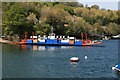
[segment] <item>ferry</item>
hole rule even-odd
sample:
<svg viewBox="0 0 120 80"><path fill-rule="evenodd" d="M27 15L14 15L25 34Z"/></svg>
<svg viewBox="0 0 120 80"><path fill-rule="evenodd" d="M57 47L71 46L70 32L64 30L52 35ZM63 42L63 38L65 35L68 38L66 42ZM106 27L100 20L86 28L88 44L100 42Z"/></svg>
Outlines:
<svg viewBox="0 0 120 80"><path fill-rule="evenodd" d="M43 35L44 36L38 35L39 36L34 36L34 33L32 33L33 35L29 37L31 38L27 39L27 32L25 32L25 39L22 39L21 42L14 43L17 44L23 45L22 44L26 45L30 44L28 45L42 45L57 46L88 46L100 44L102 43L100 42L87 40L87 34L85 34L86 36L86 40L83 40L83 32L82 34L81 32L82 40L78 40L74 37L66 36L57 36L53 33L49 34L49 36Z"/></svg>

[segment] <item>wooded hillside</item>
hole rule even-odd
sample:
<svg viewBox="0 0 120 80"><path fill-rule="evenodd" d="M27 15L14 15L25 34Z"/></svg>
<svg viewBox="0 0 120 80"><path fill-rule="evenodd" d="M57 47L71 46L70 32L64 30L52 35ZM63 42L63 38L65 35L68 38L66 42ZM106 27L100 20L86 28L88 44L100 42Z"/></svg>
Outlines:
<svg viewBox="0 0 120 80"><path fill-rule="evenodd" d="M120 18L118 15L120 15L120 13L117 11L107 10L103 9L99 9L99 7L98 5L94 5L90 7L86 6L84 8L83 4L75 2L67 2L61 3L63 2L38 2L40 3L32 2L4 2L6 3L2 3L2 9L3 13L2 20L2 34L5 35L13 35L18 34L20 37L24 35L25 32L35 32L36 35L40 34L41 35L47 35L52 32L51 31L51 30L53 26L53 32L58 35L70 35L77 36L81 35L82 31L84 33L94 33L102 35L103 34L111 35L115 35L120 34L119 24L120 24L119 20Z"/></svg>

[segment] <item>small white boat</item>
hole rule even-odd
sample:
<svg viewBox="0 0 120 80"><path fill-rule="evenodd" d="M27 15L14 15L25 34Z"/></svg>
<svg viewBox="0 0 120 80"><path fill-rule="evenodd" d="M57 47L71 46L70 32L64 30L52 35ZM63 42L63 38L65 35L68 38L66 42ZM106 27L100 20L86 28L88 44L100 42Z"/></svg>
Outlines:
<svg viewBox="0 0 120 80"><path fill-rule="evenodd" d="M74 62L78 62L79 58L77 57L73 57L69 59L71 60L69 61Z"/></svg>
<svg viewBox="0 0 120 80"><path fill-rule="evenodd" d="M119 35L113 36L111 37L114 38L120 38L120 33Z"/></svg>
<svg viewBox="0 0 120 80"><path fill-rule="evenodd" d="M119 64L115 66L116 69L119 73L120 71L120 64Z"/></svg>
<svg viewBox="0 0 120 80"><path fill-rule="evenodd" d="M120 72L120 64L119 64L114 67L112 67L112 70L118 70L116 71Z"/></svg>

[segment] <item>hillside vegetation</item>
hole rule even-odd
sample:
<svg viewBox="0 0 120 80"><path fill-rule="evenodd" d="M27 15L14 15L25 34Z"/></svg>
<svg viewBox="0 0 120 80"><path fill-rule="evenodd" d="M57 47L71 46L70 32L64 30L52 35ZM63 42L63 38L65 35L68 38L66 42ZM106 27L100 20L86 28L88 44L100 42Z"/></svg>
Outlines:
<svg viewBox="0 0 120 80"><path fill-rule="evenodd" d="M102 34L111 35L115 35L120 34L119 24L119 16L118 16L120 13L117 11L107 10L103 9L99 9L99 6L95 5L94 5L90 7L85 6L84 8L83 4L82 4L75 2L63 2L65 3L59 2L38 2L40 3L32 2L4 2L6 3L2 3L3 14L2 19L2 35L14 35L16 34L20 36L21 37L23 36L25 32L35 32L36 35L40 34L41 35L48 35L52 30L51 30L53 26L53 31L53 32L58 35L65 35L80 36L82 32L83 33L94 33L102 35Z"/></svg>

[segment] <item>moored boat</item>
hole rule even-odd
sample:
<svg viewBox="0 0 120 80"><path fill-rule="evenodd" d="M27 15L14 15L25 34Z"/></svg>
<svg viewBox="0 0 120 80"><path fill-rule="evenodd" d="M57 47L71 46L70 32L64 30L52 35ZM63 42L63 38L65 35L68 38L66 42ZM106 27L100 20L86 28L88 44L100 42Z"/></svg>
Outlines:
<svg viewBox="0 0 120 80"><path fill-rule="evenodd" d="M111 39L120 39L120 34L117 34L119 35L113 36L112 35Z"/></svg>
<svg viewBox="0 0 120 80"><path fill-rule="evenodd" d="M116 69L119 73L120 71L120 64L119 64L115 66L115 71Z"/></svg>
<svg viewBox="0 0 120 80"><path fill-rule="evenodd" d="M74 62L78 62L79 58L77 57L73 57L69 59L71 60L69 61Z"/></svg>

